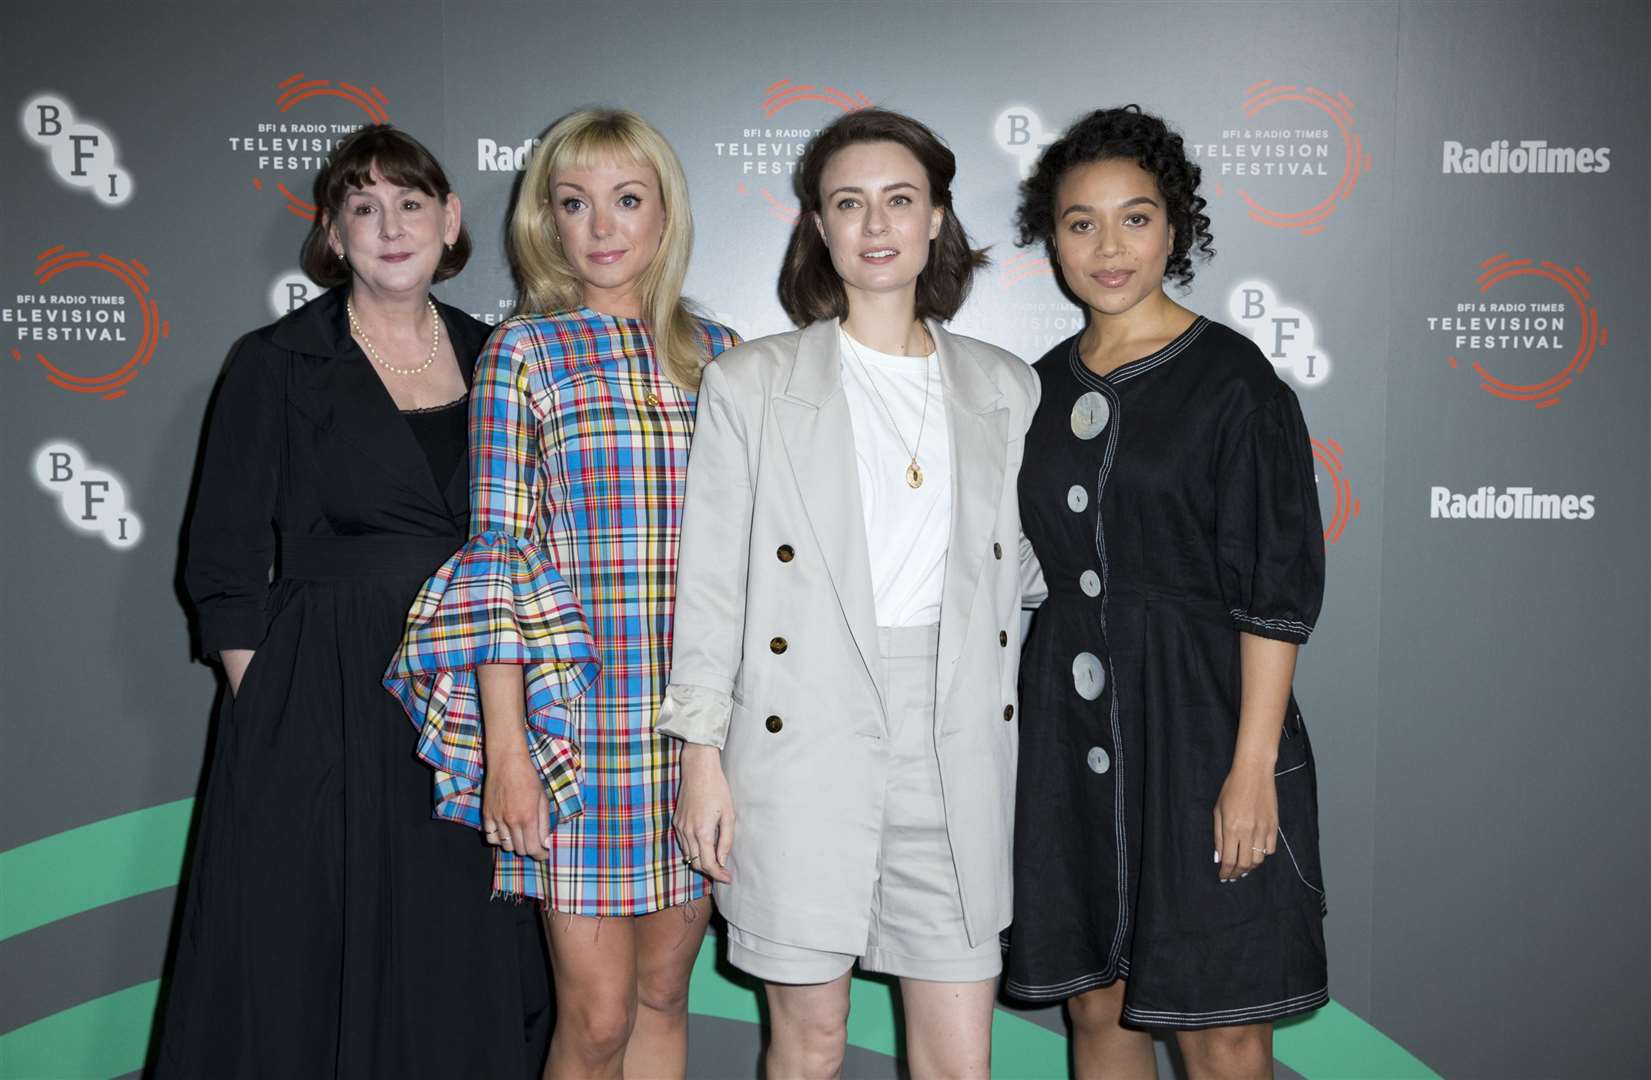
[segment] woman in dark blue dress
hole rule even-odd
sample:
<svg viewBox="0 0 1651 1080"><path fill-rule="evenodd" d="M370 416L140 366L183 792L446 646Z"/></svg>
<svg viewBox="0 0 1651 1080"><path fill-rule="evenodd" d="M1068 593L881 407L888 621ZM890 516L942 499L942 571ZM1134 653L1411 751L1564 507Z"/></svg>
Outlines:
<svg viewBox="0 0 1651 1080"><path fill-rule="evenodd" d="M1211 253L1197 170L1163 121L1132 108L1092 112L1046 149L1024 189L1018 220L1021 244L1044 243L1067 291L1088 309L1087 327L1037 362L1043 397L1029 431L1020 483L1022 524L1043 567L1050 597L1034 619L1021 670L1024 713L1017 794L1015 921L1009 933L1008 992L1022 1000L1068 1002L1078 1076L1152 1076L1151 1029L1175 1031L1191 1077L1271 1076L1271 1024L1328 1000L1314 764L1307 733L1290 687L1297 653L1319 612L1325 566L1310 443L1296 397L1248 338L1174 303L1161 284L1191 280L1191 253Z"/></svg>
<svg viewBox="0 0 1651 1080"><path fill-rule="evenodd" d="M332 290L236 345L211 414L184 573L205 655L221 661L228 679L183 906L155 1076L168 1079L537 1077L548 1035L550 994L533 909L489 902L490 849L472 833L432 819L431 773L415 756L406 716L379 680L400 638L406 610L425 578L464 542L468 528L465 397L486 326L429 296L432 282L456 275L469 255L457 198L429 151L401 132L374 126L343 141L316 182L317 221L305 246L305 271Z"/></svg>

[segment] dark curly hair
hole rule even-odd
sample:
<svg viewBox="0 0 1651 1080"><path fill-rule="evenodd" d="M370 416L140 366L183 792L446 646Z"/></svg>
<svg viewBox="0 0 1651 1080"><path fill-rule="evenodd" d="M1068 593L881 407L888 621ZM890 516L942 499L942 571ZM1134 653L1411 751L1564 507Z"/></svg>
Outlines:
<svg viewBox="0 0 1651 1080"><path fill-rule="evenodd" d="M1210 218L1202 212L1208 203L1197 192L1202 170L1186 156L1183 139L1162 120L1132 104L1121 108L1098 109L1084 116L1041 152L1032 175L1020 185L1020 200L1015 217L1017 247L1027 247L1041 242L1058 271L1055 244L1055 195L1058 184L1070 168L1095 162L1117 159L1132 160L1154 177L1163 198L1174 237L1164 276L1184 288L1193 280L1192 255L1207 258L1214 255Z"/></svg>

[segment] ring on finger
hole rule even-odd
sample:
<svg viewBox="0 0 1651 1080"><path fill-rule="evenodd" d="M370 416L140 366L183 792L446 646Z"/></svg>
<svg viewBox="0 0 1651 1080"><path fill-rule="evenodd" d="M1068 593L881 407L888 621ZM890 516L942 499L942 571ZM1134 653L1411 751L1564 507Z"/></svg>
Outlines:
<svg viewBox="0 0 1651 1080"><path fill-rule="evenodd" d="M1252 846L1250 850L1265 855L1269 855L1272 853L1266 849Z"/></svg>

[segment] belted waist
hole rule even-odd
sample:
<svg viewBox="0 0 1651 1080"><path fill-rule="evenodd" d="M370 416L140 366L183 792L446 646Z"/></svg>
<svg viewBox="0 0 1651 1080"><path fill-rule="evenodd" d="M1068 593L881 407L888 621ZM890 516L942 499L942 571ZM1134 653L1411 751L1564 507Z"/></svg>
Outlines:
<svg viewBox="0 0 1651 1080"><path fill-rule="evenodd" d="M283 539L280 551L280 576L297 579L333 579L378 576L428 576L464 544L463 537L369 535L332 537L299 537Z"/></svg>

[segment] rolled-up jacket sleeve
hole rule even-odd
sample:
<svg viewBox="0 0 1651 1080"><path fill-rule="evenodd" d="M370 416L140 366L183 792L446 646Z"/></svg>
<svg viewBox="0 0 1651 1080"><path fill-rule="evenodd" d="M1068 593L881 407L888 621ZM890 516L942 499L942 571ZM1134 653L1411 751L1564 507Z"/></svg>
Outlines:
<svg viewBox="0 0 1651 1080"><path fill-rule="evenodd" d="M718 361L705 367L698 398L696 427L689 460L678 567L671 677L655 726L658 732L683 741L723 747L732 715L732 694L741 664L753 499L747 429Z"/></svg>

